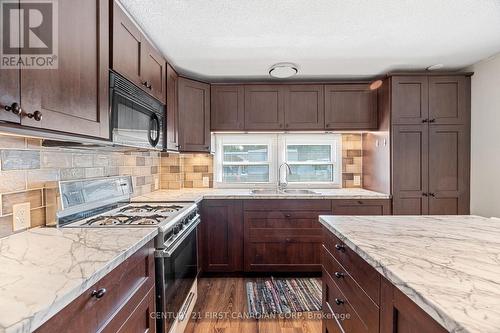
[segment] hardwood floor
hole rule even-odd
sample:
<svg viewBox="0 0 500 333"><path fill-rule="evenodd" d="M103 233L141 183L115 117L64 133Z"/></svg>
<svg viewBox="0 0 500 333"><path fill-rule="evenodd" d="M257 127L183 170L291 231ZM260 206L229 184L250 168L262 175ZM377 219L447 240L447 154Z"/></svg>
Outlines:
<svg viewBox="0 0 500 333"><path fill-rule="evenodd" d="M192 318L186 329L185 333L301 333L317 333L321 332L321 312L298 313L296 318L288 318L256 319L242 318L243 315L247 313L247 304L245 288L246 278L230 278L203 278L199 280L198 289L198 300L194 309L194 313Z"/></svg>

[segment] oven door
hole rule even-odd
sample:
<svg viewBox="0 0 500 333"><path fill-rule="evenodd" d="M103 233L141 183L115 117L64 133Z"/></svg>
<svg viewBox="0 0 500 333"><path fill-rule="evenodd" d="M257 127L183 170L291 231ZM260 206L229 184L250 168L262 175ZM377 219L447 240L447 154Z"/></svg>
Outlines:
<svg viewBox="0 0 500 333"><path fill-rule="evenodd" d="M162 115L136 102L117 92L113 93L113 102L112 106L113 118L112 138L114 143L127 146L150 149L163 149L162 134L163 122Z"/></svg>
<svg viewBox="0 0 500 333"><path fill-rule="evenodd" d="M198 272L197 239L197 225L200 223L199 216L188 228L187 232L176 242L166 249L156 253L156 270L157 306L157 310L160 314L157 323L157 332L162 333L168 333L178 316L182 317L190 314L184 314L180 313L182 308L189 308L189 304L184 307L182 306L188 297L193 284L196 280Z"/></svg>

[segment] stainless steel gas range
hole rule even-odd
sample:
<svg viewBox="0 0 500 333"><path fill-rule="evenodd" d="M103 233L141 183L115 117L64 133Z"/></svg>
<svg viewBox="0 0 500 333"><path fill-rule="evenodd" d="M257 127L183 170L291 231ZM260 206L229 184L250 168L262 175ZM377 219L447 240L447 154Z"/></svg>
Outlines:
<svg viewBox="0 0 500 333"><path fill-rule="evenodd" d="M69 228L158 228L158 234L155 240L156 301L157 333L172 333L183 332L188 321L197 298L198 253L197 246L197 226L201 222L197 204L192 202L131 202L133 187L130 177L108 177L85 180L65 181L59 182L59 190L53 192L59 194L59 198L52 201L60 203L55 220L58 227Z"/></svg>

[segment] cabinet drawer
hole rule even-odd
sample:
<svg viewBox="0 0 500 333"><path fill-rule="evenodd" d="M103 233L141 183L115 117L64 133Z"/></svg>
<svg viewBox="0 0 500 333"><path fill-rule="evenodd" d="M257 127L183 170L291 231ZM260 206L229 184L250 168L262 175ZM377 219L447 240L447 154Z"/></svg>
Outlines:
<svg viewBox="0 0 500 333"><path fill-rule="evenodd" d="M326 271L323 269L323 308L331 308L334 315L338 318L337 320L344 332L360 332L375 333L379 331L379 313L377 307L369 308L354 307L349 298L344 295Z"/></svg>
<svg viewBox="0 0 500 333"><path fill-rule="evenodd" d="M153 243L150 242L117 267L87 290L75 300L35 331L38 333L63 332L95 332L100 330L116 316L118 316L122 309L133 304L137 305L154 285L154 268ZM92 291L101 289L105 287L106 291L101 298L92 297Z"/></svg>
<svg viewBox="0 0 500 333"><path fill-rule="evenodd" d="M251 211L244 214L245 222L249 228L272 228L270 229L279 228L321 228L318 218L319 215L330 215L331 211Z"/></svg>
<svg viewBox="0 0 500 333"><path fill-rule="evenodd" d="M369 199L367 200L333 200L332 207L333 215L391 215L391 199Z"/></svg>
<svg viewBox="0 0 500 333"><path fill-rule="evenodd" d="M378 308L379 300L372 300L368 295L358 284L352 277L338 262L327 249L323 245L322 250L322 265L326 271L335 282L338 287L349 300L352 305L356 308L369 309L378 312Z"/></svg>
<svg viewBox="0 0 500 333"><path fill-rule="evenodd" d="M244 211L250 211L252 210L259 211L326 211L331 212L331 200L288 200L261 200L257 199L255 200L246 200L244 203Z"/></svg>
<svg viewBox="0 0 500 333"><path fill-rule="evenodd" d="M344 269L369 296L377 304L379 303L380 293L380 277L379 273L358 255L343 242L341 241L327 229L323 229L324 237L324 246Z"/></svg>
<svg viewBox="0 0 500 333"><path fill-rule="evenodd" d="M267 229L255 228L247 230L247 240L254 243L271 242L294 243L308 243L313 242L321 244L322 240L322 233L320 228L314 229L315 228L296 229L287 228L273 229Z"/></svg>

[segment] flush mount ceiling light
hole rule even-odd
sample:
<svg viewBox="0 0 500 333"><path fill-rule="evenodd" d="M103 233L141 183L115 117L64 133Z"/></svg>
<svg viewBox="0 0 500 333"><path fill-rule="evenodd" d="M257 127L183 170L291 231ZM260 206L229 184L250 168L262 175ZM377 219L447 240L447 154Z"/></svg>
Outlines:
<svg viewBox="0 0 500 333"><path fill-rule="evenodd" d="M444 65L442 64L434 64L436 65L432 65L426 68L426 70L431 71L440 69L444 67Z"/></svg>
<svg viewBox="0 0 500 333"><path fill-rule="evenodd" d="M275 78L288 78L293 76L297 74L298 72L298 67L296 64L290 63L278 63L274 65L269 69L269 75Z"/></svg>
<svg viewBox="0 0 500 333"><path fill-rule="evenodd" d="M380 88L382 86L383 82L382 80L376 80L372 82L369 87L370 90L376 90Z"/></svg>

